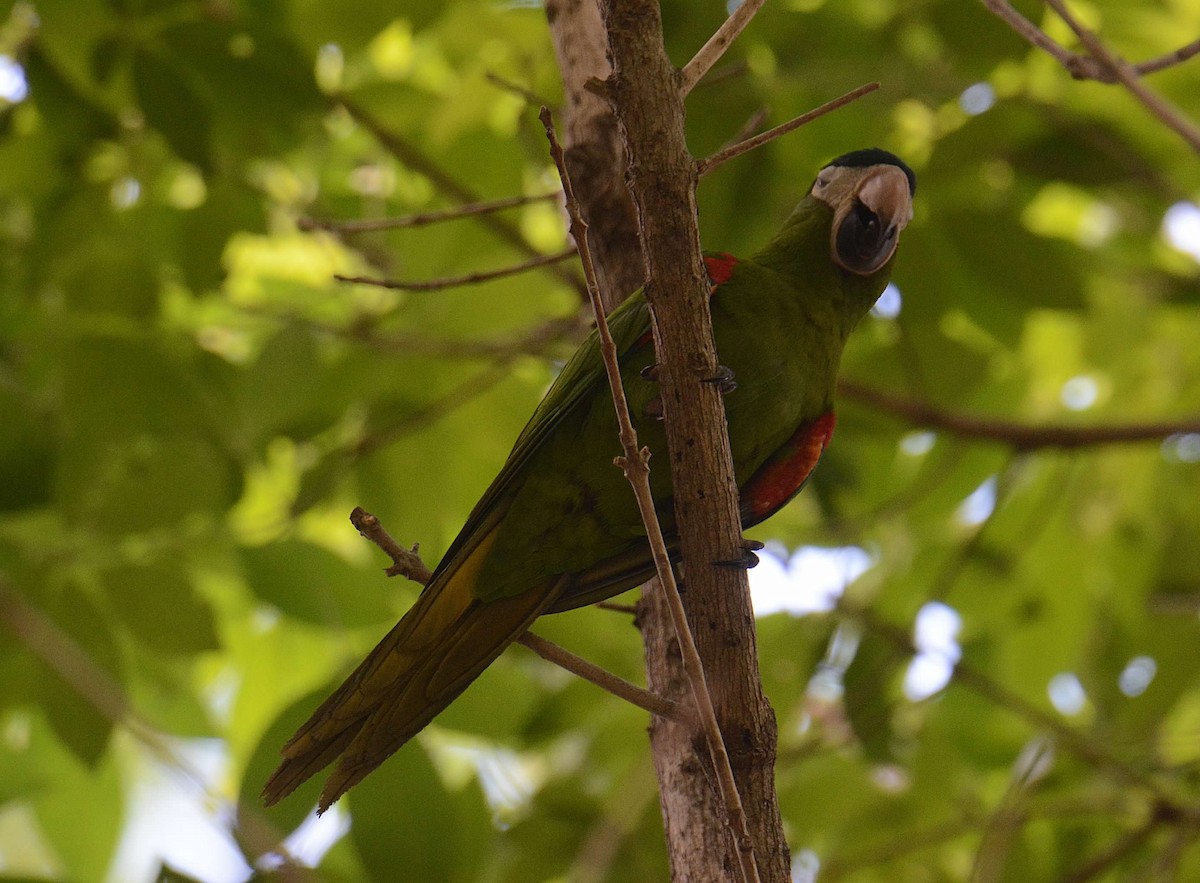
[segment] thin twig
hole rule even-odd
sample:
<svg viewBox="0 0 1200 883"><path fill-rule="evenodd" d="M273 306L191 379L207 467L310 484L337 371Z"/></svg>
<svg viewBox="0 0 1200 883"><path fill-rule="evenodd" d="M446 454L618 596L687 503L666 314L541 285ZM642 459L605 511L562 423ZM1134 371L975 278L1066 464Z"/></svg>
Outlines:
<svg viewBox="0 0 1200 883"><path fill-rule="evenodd" d="M766 121L769 115L768 107L761 107L752 114L733 137L728 140L722 150L742 143L755 135Z"/></svg>
<svg viewBox="0 0 1200 883"><path fill-rule="evenodd" d="M526 100L530 105L539 106L547 104L546 99L529 89L492 71L486 71L485 78L491 83Z"/></svg>
<svg viewBox="0 0 1200 883"><path fill-rule="evenodd" d="M1165 809L1184 814L1176 795L1150 773L1137 768L1121 759L1102 743L1089 737L1054 715L1045 711L973 667L964 660L955 665L952 680L1038 728L1051 734L1057 743L1094 767L1107 772L1115 779L1125 784L1143 789L1153 795ZM880 617L869 609L843 601L838 606L838 610L860 623L874 634L885 639L903 654L915 655L917 650L909 633Z"/></svg>
<svg viewBox="0 0 1200 883"><path fill-rule="evenodd" d="M1061 0L1046 1L1072 30L1094 58L1107 67L1135 98L1165 125L1172 129L1184 139L1196 153L1200 155L1200 129L1183 115L1180 110L1142 82L1137 72L1129 63L1112 52L1097 35L1081 24Z"/></svg>
<svg viewBox="0 0 1200 883"><path fill-rule="evenodd" d="M722 150L706 158L697 161L697 174L702 177L729 160L790 132L816 119L842 107L878 89L881 84L877 82L868 83L766 132Z"/></svg>
<svg viewBox="0 0 1200 883"><path fill-rule="evenodd" d="M494 200L477 202L399 217L334 221L305 217L298 219L297 224L302 231L321 230L338 234L347 234L416 227L492 213L537 202L559 198L560 193L546 193L531 195L523 195Z"/></svg>
<svg viewBox="0 0 1200 883"><path fill-rule="evenodd" d="M1028 42L1050 54L1063 65L1075 79L1090 80L1111 84L1120 82L1114 72L1098 59L1070 51L1053 39L1018 11L1006 0L982 0L984 6L1010 26L1014 31ZM1152 59L1130 65L1131 70L1139 75L1151 74L1184 62L1200 53L1200 38L1177 49Z"/></svg>
<svg viewBox="0 0 1200 883"><path fill-rule="evenodd" d="M685 724L692 722L691 717L678 703L645 690L544 638L527 631L516 640L544 659L620 698L651 713ZM419 556L419 544L407 550L383 527L378 517L357 506L350 515L350 520L361 535L375 544L391 558L393 563L385 571L388 576L401 576L426 586L434 574Z"/></svg>
<svg viewBox="0 0 1200 883"><path fill-rule="evenodd" d="M458 180L415 146L412 142L388 128L364 107L346 94L337 94L332 100L375 138L384 149L406 166L426 177L440 190L449 197L463 203L476 203L483 200L478 193ZM497 236L519 251L530 256L536 256L536 251L523 235L517 226L494 214L478 215L479 221L494 232ZM555 266L552 271L563 281L582 294L585 286L577 274L566 268Z"/></svg>
<svg viewBox="0 0 1200 883"><path fill-rule="evenodd" d="M687 95L721 57L752 19L766 0L744 0L727 18L710 38L684 67L680 75L680 90L683 95Z"/></svg>
<svg viewBox="0 0 1200 883"><path fill-rule="evenodd" d="M911 423L962 437L991 441L1008 445L1020 452L1051 447L1068 450L1098 445L1146 442L1159 442L1173 435L1200 433L1200 417L1169 421L1099 426L1044 425L1038 426L964 415L946 411L922 402L896 397L888 393L842 379L837 386L840 394L897 416Z"/></svg>
<svg viewBox="0 0 1200 883"><path fill-rule="evenodd" d="M611 694L653 714L673 720L682 725L695 725L694 716L674 701L641 688L595 664L532 632L526 632L517 641L544 659L600 687Z"/></svg>
<svg viewBox="0 0 1200 883"><path fill-rule="evenodd" d="M538 256L514 265L493 270L477 272L460 276L422 281L406 281L383 279L372 277L335 274L334 279L339 282L369 285L388 289L415 292L433 291L481 283L522 273L548 265L562 262L574 256L577 251L573 248L568 248L556 253Z"/></svg>
<svg viewBox="0 0 1200 883"><path fill-rule="evenodd" d="M649 449L639 448L622 382L617 349L609 330L587 239L587 227L574 194L561 145L558 141L549 109L543 106L540 116L563 187L570 221L570 232L578 247L589 296L595 316L602 355L619 426L619 436L624 454L615 461L633 488L661 586L670 609L683 662L709 749L729 824L738 844L737 852L744 883L757 883L759 876L747 821L708 687L703 666L688 624L654 502L649 480Z"/></svg>

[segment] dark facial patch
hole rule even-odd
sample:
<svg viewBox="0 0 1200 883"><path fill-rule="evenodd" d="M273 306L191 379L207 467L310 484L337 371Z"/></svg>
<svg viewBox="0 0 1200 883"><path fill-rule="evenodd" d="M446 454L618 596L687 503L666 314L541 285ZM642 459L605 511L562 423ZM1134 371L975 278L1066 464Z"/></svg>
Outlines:
<svg viewBox="0 0 1200 883"><path fill-rule="evenodd" d="M898 167L905 173L909 184L910 196L915 196L916 184L915 175L911 168L895 155L888 151L878 148L868 148L849 152L830 161L827 166L863 168L875 165L886 164Z"/></svg>
<svg viewBox="0 0 1200 883"><path fill-rule="evenodd" d="M838 257L844 267L855 272L870 273L883 263L880 257L893 251L896 232L894 227L884 229L878 216L856 198L853 207L837 231L835 240Z"/></svg>

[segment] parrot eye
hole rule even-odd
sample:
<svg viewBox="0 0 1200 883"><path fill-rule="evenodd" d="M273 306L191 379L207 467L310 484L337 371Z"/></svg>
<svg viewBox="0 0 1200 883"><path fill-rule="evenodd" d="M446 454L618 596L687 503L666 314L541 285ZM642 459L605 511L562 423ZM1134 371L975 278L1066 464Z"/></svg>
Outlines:
<svg viewBox="0 0 1200 883"><path fill-rule="evenodd" d="M884 229L878 215L856 198L852 208L843 220L835 235L836 260L845 269L861 275L867 275L874 272L891 256L894 246L897 230L894 224Z"/></svg>

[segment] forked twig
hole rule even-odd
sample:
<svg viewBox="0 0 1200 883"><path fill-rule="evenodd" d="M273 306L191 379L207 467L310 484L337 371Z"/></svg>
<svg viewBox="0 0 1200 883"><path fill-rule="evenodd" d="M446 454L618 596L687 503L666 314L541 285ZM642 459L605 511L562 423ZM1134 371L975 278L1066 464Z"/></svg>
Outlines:
<svg viewBox="0 0 1200 883"><path fill-rule="evenodd" d="M1196 153L1200 154L1200 129L1160 95L1143 83L1131 64L1113 53L1097 35L1082 25L1061 0L1046 0L1049 4L1071 29L1093 57L1111 72L1139 102L1165 125L1181 136Z"/></svg>
<svg viewBox="0 0 1200 883"><path fill-rule="evenodd" d="M620 373L617 348L609 330L587 238L587 226L573 191L562 148L555 133L551 111L543 106L540 116L563 187L572 237L577 245L597 326L600 346L619 427L619 436L624 454L615 461L633 488L661 586L671 614L682 658L711 757L728 822L739 845L737 851L744 883L759 883L759 876L746 817L709 691L703 665L689 627L657 513L649 481L649 449L638 446Z"/></svg>
<svg viewBox="0 0 1200 883"><path fill-rule="evenodd" d="M1200 40L1196 40L1174 51L1139 64L1131 63L1113 53L1097 35L1082 25L1061 0L1046 0L1056 13L1074 32L1089 54L1083 55L1071 51L1062 46L1014 8L1007 0L981 0L987 8L1031 44L1049 53L1075 78L1122 85L1158 119L1182 137L1196 152L1200 154L1200 129L1161 96L1143 83L1139 77L1180 63L1200 53Z"/></svg>

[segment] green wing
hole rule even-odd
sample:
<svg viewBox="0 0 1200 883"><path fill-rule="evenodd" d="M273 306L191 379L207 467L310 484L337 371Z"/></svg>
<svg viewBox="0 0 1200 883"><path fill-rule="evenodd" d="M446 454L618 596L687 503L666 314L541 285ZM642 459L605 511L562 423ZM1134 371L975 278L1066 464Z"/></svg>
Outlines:
<svg viewBox="0 0 1200 883"><path fill-rule="evenodd" d="M608 386L597 333L594 329L572 356L554 381L517 439L503 467L472 511L465 524L435 570L435 576L475 547L481 538L487 536L506 513L510 501L522 484L527 466L558 426L582 405L592 402L597 395L608 395ZM608 324L621 360L638 350L650 329L648 309L640 289L632 295L608 316Z"/></svg>

